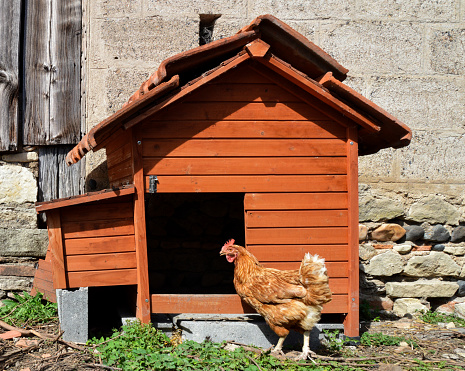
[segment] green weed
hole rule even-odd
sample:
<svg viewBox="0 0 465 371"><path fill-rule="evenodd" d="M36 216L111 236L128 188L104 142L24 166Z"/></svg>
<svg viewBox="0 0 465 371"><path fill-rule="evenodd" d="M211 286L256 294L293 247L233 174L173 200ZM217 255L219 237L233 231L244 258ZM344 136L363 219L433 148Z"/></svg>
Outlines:
<svg viewBox="0 0 465 371"><path fill-rule="evenodd" d="M420 319L427 323L432 324L444 323L453 322L456 326L465 327L465 320L462 319L452 315L441 314L439 313L429 311L425 313L420 315Z"/></svg>
<svg viewBox="0 0 465 371"><path fill-rule="evenodd" d="M346 344L350 342L351 341L340 337L340 332L337 330L323 330L325 337L324 344L327 350L331 353L341 353L341 352Z"/></svg>
<svg viewBox="0 0 465 371"><path fill-rule="evenodd" d="M46 323L56 319L57 315L57 304L43 300L43 293L37 293L34 297L24 291L21 295L16 293L14 295L14 299L6 299L2 301L4 306L0 307L0 319L11 325L19 327L32 326L37 324Z"/></svg>
<svg viewBox="0 0 465 371"><path fill-rule="evenodd" d="M362 334L360 340L361 344L365 346L396 346L400 344L400 342L405 342L414 347L418 345L413 341L405 339L407 338L381 334L383 333L370 333L366 332Z"/></svg>

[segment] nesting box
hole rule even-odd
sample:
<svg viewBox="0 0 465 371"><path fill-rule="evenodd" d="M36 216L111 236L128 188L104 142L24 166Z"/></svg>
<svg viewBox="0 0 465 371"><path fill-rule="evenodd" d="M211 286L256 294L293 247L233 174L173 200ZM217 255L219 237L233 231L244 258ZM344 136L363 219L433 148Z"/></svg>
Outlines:
<svg viewBox="0 0 465 371"><path fill-rule="evenodd" d="M343 83L348 71L322 50L276 18L268 15L259 17L237 34L174 56L166 60L129 100L123 108L93 128L67 156L68 164L76 163L90 150L106 149L110 190L38 204L37 211L47 213L54 288L96 286L137 285L137 317L148 323L151 313L242 313L251 311L232 290L232 271L221 265L219 251L226 239L233 238L242 243L266 266L282 269L297 269L306 252L319 254L326 259L333 299L322 312L342 315L346 335L358 336L358 156L377 152L380 148L406 146L412 137L409 128ZM200 283L196 288L191 283L196 280Z"/></svg>

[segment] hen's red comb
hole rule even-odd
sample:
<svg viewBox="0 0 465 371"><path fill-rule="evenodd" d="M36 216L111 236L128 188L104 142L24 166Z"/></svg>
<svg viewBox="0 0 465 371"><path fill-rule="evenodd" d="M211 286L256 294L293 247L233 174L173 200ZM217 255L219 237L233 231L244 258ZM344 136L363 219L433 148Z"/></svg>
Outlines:
<svg viewBox="0 0 465 371"><path fill-rule="evenodd" d="M231 239L225 243L223 247L224 248L226 248L233 245L235 242L235 240L233 239Z"/></svg>

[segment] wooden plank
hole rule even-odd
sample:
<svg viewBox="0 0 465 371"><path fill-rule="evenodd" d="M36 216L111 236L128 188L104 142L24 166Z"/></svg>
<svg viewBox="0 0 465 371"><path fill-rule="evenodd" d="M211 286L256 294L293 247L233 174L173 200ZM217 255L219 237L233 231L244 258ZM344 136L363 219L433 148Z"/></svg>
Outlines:
<svg viewBox="0 0 465 371"><path fill-rule="evenodd" d="M39 213L48 210L87 203L106 200L116 197L120 197L130 195L135 192L135 188L132 186L127 186L129 187L118 189L108 189L103 191L93 192L73 197L51 201L52 202L44 202L36 203L35 207L38 214Z"/></svg>
<svg viewBox="0 0 465 371"><path fill-rule="evenodd" d="M149 118L141 124L141 129L142 139L169 138L265 138L269 139L276 138L303 139L335 139L339 138L344 139L346 136L346 128L343 126L333 121L277 121L273 120L265 121L230 121L226 120L218 121L196 121L192 120L186 121L155 121Z"/></svg>
<svg viewBox="0 0 465 371"><path fill-rule="evenodd" d="M67 239L78 238L85 238L109 236L115 236L134 235L134 226L132 218L127 218L120 220L80 222L69 223L63 224L63 238Z"/></svg>
<svg viewBox="0 0 465 371"><path fill-rule="evenodd" d="M0 123L0 152L5 151L14 151L18 149L18 137L19 131L18 116L19 76L20 36L21 16L21 0L2 0L0 3L0 35L0 49L1 53L0 60Z"/></svg>
<svg viewBox="0 0 465 371"><path fill-rule="evenodd" d="M38 268L36 272L34 278L34 282L38 279L49 282L53 283L53 275L52 271L49 271Z"/></svg>
<svg viewBox="0 0 465 371"><path fill-rule="evenodd" d="M243 302L238 295L233 294L229 295L192 295L170 294L153 294L151 297L152 313L204 313L231 314L254 313L253 309ZM324 305L323 309L323 313L347 313L347 295L333 295L333 300L329 303Z"/></svg>
<svg viewBox="0 0 465 371"><path fill-rule="evenodd" d="M131 173L129 176L117 179L112 179L110 182L110 186L111 188L115 188L125 186L132 185L133 183L133 178Z"/></svg>
<svg viewBox="0 0 465 371"><path fill-rule="evenodd" d="M184 100L186 102L210 102L302 102L299 98L273 83L254 84L252 83L221 83L221 79L216 83L211 83L203 87Z"/></svg>
<svg viewBox="0 0 465 371"><path fill-rule="evenodd" d="M120 179L128 176L132 174L132 159L130 158L126 160L113 166L108 168L108 176L110 180L116 179Z"/></svg>
<svg viewBox="0 0 465 371"><path fill-rule="evenodd" d="M38 262L38 269L49 272L52 272L52 265L51 261L48 261L41 259Z"/></svg>
<svg viewBox="0 0 465 371"><path fill-rule="evenodd" d="M221 84L267 84L274 83L274 81L262 75L257 73L250 67L248 61L244 65L233 69L224 74L219 78L212 81L212 84L216 83Z"/></svg>
<svg viewBox="0 0 465 371"><path fill-rule="evenodd" d="M97 254L66 256L66 263L68 272L79 271L106 270L113 269L119 269L136 268L136 256L135 252L127 252L123 253Z"/></svg>
<svg viewBox="0 0 465 371"><path fill-rule="evenodd" d="M38 292L44 293L44 291L53 292L55 291L53 284L53 281L45 280L41 279L40 277L36 277L34 280L33 287L35 287Z"/></svg>
<svg viewBox="0 0 465 371"><path fill-rule="evenodd" d="M72 272L68 272L69 288L84 287L114 286L121 285L132 285L137 283L137 269L122 269L120 270L108 270L94 271Z"/></svg>
<svg viewBox="0 0 465 371"><path fill-rule="evenodd" d="M322 257L327 261L348 261L348 245L252 245L248 244L247 248L260 262L273 261L299 261L303 259L305 253L316 254Z"/></svg>
<svg viewBox="0 0 465 371"><path fill-rule="evenodd" d="M53 280L55 288L60 289L64 289L69 288L67 280L64 258L63 241L60 214L59 210L52 210L47 213L47 222L49 241L49 247L52 254Z"/></svg>
<svg viewBox="0 0 465 371"><path fill-rule="evenodd" d="M142 155L145 157L205 157L209 156L220 157L243 157L266 156L270 157L285 156L289 157L316 156L346 156L346 144L345 140L339 139L270 139L263 140L259 139L202 139L198 140L194 139L190 140L176 139L147 139L142 141Z"/></svg>
<svg viewBox="0 0 465 371"><path fill-rule="evenodd" d="M151 319L151 308L149 282L148 265L145 208L145 182L140 142L141 138L139 134L133 131L131 137L132 143L133 173L134 183L136 190L134 201L134 223L136 252L137 274L137 287L136 310L136 315L139 320L144 323L149 323Z"/></svg>
<svg viewBox="0 0 465 371"><path fill-rule="evenodd" d="M329 278L347 278L348 274L348 262L327 262L326 265ZM264 262L263 265L268 268L273 268L281 270L290 270L299 269L301 262Z"/></svg>
<svg viewBox="0 0 465 371"><path fill-rule="evenodd" d="M324 209L328 210L333 209L347 209L348 204L347 193L247 193L244 199L245 211L254 210L313 210Z"/></svg>
<svg viewBox="0 0 465 371"><path fill-rule="evenodd" d="M349 282L349 310L344 322L344 330L346 335L352 337L359 336L359 238L359 219L358 196L358 127L348 127L347 134L348 139L347 144L349 157L347 162L349 178L348 187L349 217L349 229L348 233L349 241L349 270L348 274Z"/></svg>
<svg viewBox="0 0 465 371"><path fill-rule="evenodd" d="M24 144L33 145L64 144L76 144L80 138L80 68L81 46L81 0L76 0L64 2L57 0L38 0L32 2L28 2L26 12L25 63L25 95L31 99L26 99L24 131L23 135Z"/></svg>
<svg viewBox="0 0 465 371"><path fill-rule="evenodd" d="M116 166L119 164L131 159L132 154L131 149L131 145L130 141L126 138L126 143L121 144L121 146L116 150L110 153L108 151L109 147L108 146L106 147L107 151L107 162L108 168L111 168Z"/></svg>
<svg viewBox="0 0 465 371"><path fill-rule="evenodd" d="M272 210L274 211L247 211L246 218L246 224L248 228L267 227L297 227L342 226L348 226L347 210L303 210L281 211Z"/></svg>
<svg viewBox="0 0 465 371"><path fill-rule="evenodd" d="M158 114L151 119L154 120L173 120L177 121L188 120L274 120L286 121L291 120L328 120L327 116L316 110L305 103L301 102L277 103L269 106L267 103L257 102L248 103L242 102L204 102L200 104L196 102L183 102Z"/></svg>
<svg viewBox="0 0 465 371"><path fill-rule="evenodd" d="M348 243L348 227L327 227L325 228L248 228L246 231L246 240L248 244L344 244Z"/></svg>
<svg viewBox="0 0 465 371"><path fill-rule="evenodd" d="M337 157L328 157L322 158L308 157L288 158L272 157L264 158L258 157L250 158L216 158L212 157L208 158L154 158L144 158L144 174L149 175L247 175L267 175L272 174L295 175L314 174L318 175L337 174L345 174L347 168L345 158Z"/></svg>
<svg viewBox="0 0 465 371"><path fill-rule="evenodd" d="M100 204L96 204L91 207L88 205L78 205L71 207L62 210L62 224L83 221L100 220L133 218L133 208L131 200L125 199L120 202Z"/></svg>
<svg viewBox="0 0 465 371"><path fill-rule="evenodd" d="M112 237L108 236L92 238L72 239L65 240L65 251L67 256L85 254L98 254L124 252L135 251L135 243L133 234L128 236L120 236Z"/></svg>
<svg viewBox="0 0 465 371"><path fill-rule="evenodd" d="M157 193L214 192L278 192L282 191L291 192L338 192L347 190L347 183L345 175L297 175L291 176L283 175L259 176L261 175L237 176L216 176L212 175L208 176L167 176L163 175L158 177L159 181L157 189ZM149 177L145 177L145 189L147 193L149 189Z"/></svg>

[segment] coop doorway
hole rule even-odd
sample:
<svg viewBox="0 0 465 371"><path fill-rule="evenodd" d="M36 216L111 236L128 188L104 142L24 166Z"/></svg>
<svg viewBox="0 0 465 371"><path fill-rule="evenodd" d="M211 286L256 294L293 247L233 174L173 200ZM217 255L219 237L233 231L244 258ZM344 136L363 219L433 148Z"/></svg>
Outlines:
<svg viewBox="0 0 465 371"><path fill-rule="evenodd" d="M234 294L233 277L234 265L227 263L225 259L219 255L222 244L227 240L233 238L240 244L245 245L244 200L244 193L158 193L149 195L146 201L146 215L148 264L150 287L151 294Z"/></svg>

